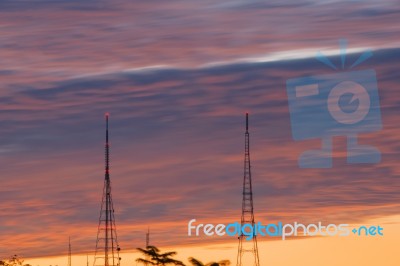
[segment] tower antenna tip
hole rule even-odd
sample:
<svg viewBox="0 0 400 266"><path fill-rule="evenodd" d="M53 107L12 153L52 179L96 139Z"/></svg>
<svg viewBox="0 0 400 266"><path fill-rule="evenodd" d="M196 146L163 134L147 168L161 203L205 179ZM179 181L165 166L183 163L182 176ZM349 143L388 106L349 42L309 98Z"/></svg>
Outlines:
<svg viewBox="0 0 400 266"><path fill-rule="evenodd" d="M109 117L109 113L107 111L105 114L105 117Z"/></svg>
<svg viewBox="0 0 400 266"><path fill-rule="evenodd" d="M246 112L246 131L248 131L248 124L249 126L248 117L248 112Z"/></svg>

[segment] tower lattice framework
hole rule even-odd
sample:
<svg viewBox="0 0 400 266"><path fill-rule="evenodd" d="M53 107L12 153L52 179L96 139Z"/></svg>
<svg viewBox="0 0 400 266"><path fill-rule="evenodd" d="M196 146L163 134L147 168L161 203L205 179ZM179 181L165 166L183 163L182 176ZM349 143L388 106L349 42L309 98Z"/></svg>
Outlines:
<svg viewBox="0 0 400 266"><path fill-rule="evenodd" d="M68 254L68 266L72 266L72 257L71 244L71 240L69 236Z"/></svg>
<svg viewBox="0 0 400 266"><path fill-rule="evenodd" d="M120 258L119 254L120 248L118 243L113 204L111 190L111 183L109 171L110 167L109 131L108 126L109 115L106 113L106 133L105 156L105 175L103 193L99 221L96 245L94 262L94 266L120 266Z"/></svg>
<svg viewBox="0 0 400 266"><path fill-rule="evenodd" d="M245 144L244 171L243 188L242 197L243 195L242 202L241 229L245 224L250 224L254 227L254 210L253 203L252 182L251 171L250 158L250 154L249 125L248 113L246 113L246 121ZM239 242L237 258L237 266L260 266L257 242L257 237L254 232L251 240L246 240L247 236L240 233L239 236Z"/></svg>

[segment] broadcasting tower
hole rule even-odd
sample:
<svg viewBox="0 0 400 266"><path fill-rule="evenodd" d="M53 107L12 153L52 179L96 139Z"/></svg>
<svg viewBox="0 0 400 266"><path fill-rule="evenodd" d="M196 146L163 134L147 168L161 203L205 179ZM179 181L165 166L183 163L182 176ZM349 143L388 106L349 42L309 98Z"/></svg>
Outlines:
<svg viewBox="0 0 400 266"><path fill-rule="evenodd" d="M68 258L68 266L72 266L72 258L71 245L70 236L69 238L69 243Z"/></svg>
<svg viewBox="0 0 400 266"><path fill-rule="evenodd" d="M108 120L109 116L107 112L105 116L106 120L106 133L105 156L105 176L101 208L99 222L96 245L94 262L93 266L119 266L121 259L119 255L120 248L118 244L116 228L114 214L114 209L112 200L111 189L111 184L109 170L109 139Z"/></svg>
<svg viewBox="0 0 400 266"><path fill-rule="evenodd" d="M243 186L243 191L241 223L241 228L246 224L250 224L254 227L254 219L253 198L250 160L249 137L248 124L248 113L246 113L246 121L245 144L244 173ZM237 260L237 266L251 265L256 266L260 266L256 234L253 234L252 240L246 240L247 236L240 234L239 237L239 242Z"/></svg>

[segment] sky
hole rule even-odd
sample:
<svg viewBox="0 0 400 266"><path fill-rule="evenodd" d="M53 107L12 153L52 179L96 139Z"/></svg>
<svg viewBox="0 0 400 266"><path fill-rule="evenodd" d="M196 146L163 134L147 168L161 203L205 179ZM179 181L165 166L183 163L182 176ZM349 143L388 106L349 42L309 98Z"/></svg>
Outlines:
<svg viewBox="0 0 400 266"><path fill-rule="evenodd" d="M66 255L68 237L72 238L74 254L92 253L95 244L104 175L104 112L110 112L111 164L112 189L120 245L125 252L144 245L145 233L150 226L152 243L163 248L182 249L182 253L209 254L207 247L221 255L220 245L226 245L226 257L235 259L236 243L228 238L188 238L187 223L191 218L206 223L234 222L240 219L244 142L244 113L250 112L250 138L256 219L261 221L316 222L360 224L380 221L388 226L388 235L376 242L369 240L299 239L286 242L263 240L260 245L281 259L286 249L298 253L301 247L318 246L324 255L336 246L361 249L365 242L371 243L365 250L380 249L387 265L398 265L399 259L391 248L400 231L399 130L397 119L400 109L399 77L400 41L400 8L397 1L154 1L95 1L5 0L0 2L0 159L2 163L0 195L0 259L16 254L26 258L35 258L38 264L55 264L52 258ZM286 87L287 79L312 75L331 74L352 70L333 70L313 58L318 51L328 55L336 65L340 66L339 41L347 38L349 52L346 61L350 65L365 49L372 49L374 55L353 70L374 69L377 76L383 127L380 131L360 135L360 143L374 144L383 154L380 164L346 165L345 137L334 138L334 167L327 169L298 169L297 158L302 151L320 146L320 140L295 141L292 137ZM356 252L352 255L338 252L338 264L348 259L359 260L365 253ZM303 261L307 265L321 265L321 260ZM369 255L363 265L376 265ZM289 259L281 265L292 264Z"/></svg>

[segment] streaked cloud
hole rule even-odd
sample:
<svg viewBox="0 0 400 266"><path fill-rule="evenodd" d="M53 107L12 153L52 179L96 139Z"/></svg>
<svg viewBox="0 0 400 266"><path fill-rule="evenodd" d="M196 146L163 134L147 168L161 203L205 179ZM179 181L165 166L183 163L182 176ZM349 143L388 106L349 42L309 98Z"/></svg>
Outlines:
<svg viewBox="0 0 400 266"><path fill-rule="evenodd" d="M377 165L355 166L345 165L345 144L341 138L336 142L334 168L327 170L298 170L297 157L302 151L321 145L316 141L294 142L291 137L285 85L285 79L313 73L333 73L313 58L261 63L243 63L195 69L161 68L129 72L117 72L56 82L47 87L33 87L13 92L3 92L0 116L3 123L0 145L4 151L0 156L3 162L0 206L3 210L1 234L7 245L1 246L2 254L16 253L28 256L63 254L68 234L76 238L75 249L84 252L90 251L94 242L103 178L104 111L111 112L112 166L113 189L117 222L122 246L132 248L141 244L143 231L150 225L159 245L183 244L192 241L185 237L186 222L193 218L214 223L238 219L240 215L244 112L249 111L251 115L251 143L257 217L261 220L300 220L313 222L317 216L332 222L356 222L398 213L399 189L397 160L399 149L396 124L398 78L393 71L398 65L399 49L376 51L374 59L363 64L365 68L377 68L384 127L382 131L362 137L362 141L373 143L383 151L383 162ZM347 59L353 62L358 55L353 54Z"/></svg>
<svg viewBox="0 0 400 266"><path fill-rule="evenodd" d="M141 245L144 230L151 225L156 242L161 245L184 244L190 242L185 235L187 219L196 218L211 222L231 221L239 218L243 152L243 115L248 110L251 115L251 143L257 217L261 220L298 219L314 222L316 216L338 222L357 222L399 213L399 169L397 165L400 149L397 122L399 102L399 7L394 1L328 1L252 1L248 3L241 1L155 1L98 1L2 0L0 4L0 112L0 157L2 164L0 195L0 237L0 258L16 253L25 256L44 256L64 253L68 236L73 236L76 252L87 252L93 249L95 239L103 178L104 112L111 112L112 166L113 190L117 222L123 250ZM311 57L318 49L328 55L337 55L337 39L348 37L351 54L347 60L352 63L364 48L372 48L375 54L361 68L376 68L380 93L384 130L361 137L362 141L374 143L383 152L383 161L379 165L358 167L345 164L345 143L343 139L335 140L335 167L330 170L298 170L297 157L302 151L320 145L318 141L294 142L291 137L285 86L286 79L311 74L333 73ZM332 57L336 65L340 57Z"/></svg>

